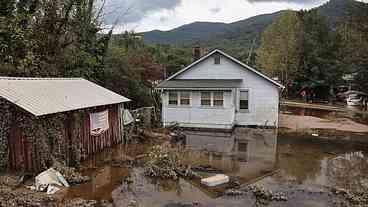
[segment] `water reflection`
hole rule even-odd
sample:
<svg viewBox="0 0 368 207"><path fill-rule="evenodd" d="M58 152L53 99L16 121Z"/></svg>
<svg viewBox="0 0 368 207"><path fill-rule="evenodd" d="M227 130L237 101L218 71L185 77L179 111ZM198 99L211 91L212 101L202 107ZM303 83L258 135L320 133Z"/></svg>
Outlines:
<svg viewBox="0 0 368 207"><path fill-rule="evenodd" d="M316 141L312 139L298 139L297 134L289 133L280 133L280 131L269 129L260 129L238 128L232 133L186 131L185 145L178 146L185 148L186 153L182 158L186 164L193 166L210 166L233 178L237 178L241 184L257 183L275 191L281 191L305 186L309 189L312 185L338 187L350 189L356 187L360 189L368 189L368 162L365 146L346 144L342 145ZM86 168L85 173L92 176L92 182L70 188L65 199L80 197L85 199L110 200L117 206L127 206L131 200L136 200L143 206L169 206L176 203L187 203L198 202L207 206L242 206L246 203L252 202L252 197L245 197L234 199L219 197L224 190L224 186L217 188L206 188L197 180L190 180L180 179L176 181L151 179L144 175L143 166L139 167L118 166L112 167L112 161L123 161L130 157L134 157L150 150L151 144L140 144L136 145L122 145L111 150L97 155L93 158L83 163ZM310 197L303 195L299 198L283 204L283 206L297 206L306 204L311 201ZM313 206L326 206L327 198L314 197ZM129 185L122 182L128 174L133 182ZM294 188L282 188L282 186L289 185ZM360 153L350 153L364 150Z"/></svg>
<svg viewBox="0 0 368 207"><path fill-rule="evenodd" d="M186 131L186 148L191 149L190 160L192 165L205 165L222 170L226 175L237 177L243 183L247 183L273 171L276 169L277 147L277 131L270 129L260 129L238 128L232 133L217 133Z"/></svg>

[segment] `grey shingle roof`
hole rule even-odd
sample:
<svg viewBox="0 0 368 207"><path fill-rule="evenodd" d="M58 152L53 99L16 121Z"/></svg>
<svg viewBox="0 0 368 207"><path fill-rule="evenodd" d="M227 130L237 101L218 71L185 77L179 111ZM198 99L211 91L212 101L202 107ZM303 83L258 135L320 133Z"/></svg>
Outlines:
<svg viewBox="0 0 368 207"><path fill-rule="evenodd" d="M238 79L232 80L226 79L220 80L216 79L218 80L173 80L165 81L158 85L157 88L239 88L242 80Z"/></svg>

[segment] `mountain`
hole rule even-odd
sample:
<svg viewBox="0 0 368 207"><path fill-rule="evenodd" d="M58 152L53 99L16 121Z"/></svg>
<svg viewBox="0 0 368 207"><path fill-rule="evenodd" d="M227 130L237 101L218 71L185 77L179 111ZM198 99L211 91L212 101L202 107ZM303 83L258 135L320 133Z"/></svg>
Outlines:
<svg viewBox="0 0 368 207"><path fill-rule="evenodd" d="M165 44L190 45L200 41L205 46L223 48L226 44L226 48L231 48L231 50L237 50L240 46L244 52L244 48L250 48L254 41L257 44L261 33L282 11L274 13L255 16L244 20L228 24L224 23L196 22L179 27L169 31L162 31L156 30L143 33L145 42L151 44ZM368 4L352 0L330 0L330 1L320 6L315 8L321 15L325 16L331 25L334 25L343 19L348 17L351 11L356 12L368 12ZM241 54L237 53L241 56L247 54Z"/></svg>
<svg viewBox="0 0 368 207"><path fill-rule="evenodd" d="M169 31L165 31L155 30L148 32L143 33L144 37L144 41L147 43L164 44L181 44L192 43L196 41L201 41L225 37L233 38L237 37L239 33L258 33L271 23L272 23L273 19L281 12L276 12L278 13L260 15L236 22L228 24L224 23L200 22L196 22L179 27Z"/></svg>

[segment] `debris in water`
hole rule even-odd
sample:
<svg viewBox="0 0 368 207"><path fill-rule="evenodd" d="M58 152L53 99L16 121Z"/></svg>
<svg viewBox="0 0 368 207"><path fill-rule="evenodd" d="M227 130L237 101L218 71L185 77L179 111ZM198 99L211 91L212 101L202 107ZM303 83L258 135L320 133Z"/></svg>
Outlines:
<svg viewBox="0 0 368 207"><path fill-rule="evenodd" d="M210 177L202 179L201 180L201 184L203 184L207 186L212 187L223 184L228 183L230 179L229 180L229 176L222 174L217 174L217 175Z"/></svg>
<svg viewBox="0 0 368 207"><path fill-rule="evenodd" d="M86 200L78 198L79 199L74 199L66 202L64 203L64 207L96 207L97 203L97 201L93 200Z"/></svg>
<svg viewBox="0 0 368 207"><path fill-rule="evenodd" d="M74 168L70 167L68 167L58 162L54 162L53 168L58 171L62 174L69 184L79 184L87 182L91 180L91 178L87 176L84 176L80 173Z"/></svg>
<svg viewBox="0 0 368 207"><path fill-rule="evenodd" d="M49 195L54 194L61 189L57 187L52 185L49 185L47 189L47 194Z"/></svg>
<svg viewBox="0 0 368 207"><path fill-rule="evenodd" d="M246 194L246 191L242 190L233 189L229 189L225 191L225 195L230 196L238 196Z"/></svg>
<svg viewBox="0 0 368 207"><path fill-rule="evenodd" d="M287 201L288 199L285 193L279 192L273 192L270 190L266 190L264 187L256 185L252 185L254 186L250 186L249 189L253 194L256 198L257 201L264 204L265 203L267 203L271 201Z"/></svg>
<svg viewBox="0 0 368 207"><path fill-rule="evenodd" d="M52 168L49 169L41 173L37 176L35 178L35 189L42 192L47 190L50 185L55 185L69 187L69 185L68 183L62 175L57 171Z"/></svg>
<svg viewBox="0 0 368 207"><path fill-rule="evenodd" d="M176 170L178 168L179 162L179 157L178 152L174 150L167 147L160 146L158 145L159 146L154 146L148 156L149 158L145 166L145 174L151 177L157 177L173 179L178 179L178 176Z"/></svg>
<svg viewBox="0 0 368 207"><path fill-rule="evenodd" d="M172 179L176 180L180 176L188 178L201 177L192 171L190 166L185 166L181 164L180 159L182 152L177 148L171 148L170 146L162 145L158 145L153 147L148 155L148 160L145 165L145 172L146 176Z"/></svg>
<svg viewBox="0 0 368 207"><path fill-rule="evenodd" d="M208 165L200 165L192 167L192 170L195 171L201 172L212 173L220 174L224 172L223 171L219 169L213 168L212 166Z"/></svg>
<svg viewBox="0 0 368 207"><path fill-rule="evenodd" d="M56 203L56 199L39 193L31 193L28 191L18 191L14 190L9 187L4 187L0 186L0 206L3 207L17 206L18 207L38 207L42 206L53 207L57 207Z"/></svg>

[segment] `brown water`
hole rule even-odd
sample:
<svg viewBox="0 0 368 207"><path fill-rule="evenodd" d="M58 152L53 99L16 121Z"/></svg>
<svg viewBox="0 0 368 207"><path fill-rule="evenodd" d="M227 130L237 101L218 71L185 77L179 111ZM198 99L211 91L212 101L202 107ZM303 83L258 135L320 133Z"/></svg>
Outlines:
<svg viewBox="0 0 368 207"><path fill-rule="evenodd" d="M194 166L203 165L208 165L219 170L235 179L242 185L254 184L261 185L271 190L285 192L290 199L286 202L271 202L268 206L335 206L333 197L329 192L328 187L336 187L355 190L368 190L368 147L356 144L341 144L318 140L293 133L289 133L282 130L237 128L233 133L218 133L186 131L187 137L183 146L189 151L183 158L187 164ZM250 193L243 196L233 197L223 196L223 192L228 186L224 185L217 188L207 188L201 185L198 180L188 180L180 179L176 181L152 179L144 176L142 164L130 165L131 160L149 151L151 144L132 144L128 145L121 145L97 155L82 164L82 172L92 177L92 182L72 187L65 192L64 199L80 198L98 200L108 200L116 206L127 206L131 200L135 200L142 206L189 206L196 202L199 206L255 206L255 199ZM289 113L312 116L325 117L338 116L337 112L288 108ZM128 175L134 181L129 185L123 182Z"/></svg>
<svg viewBox="0 0 368 207"><path fill-rule="evenodd" d="M185 160L192 165L208 165L221 170L226 174L239 179L241 184L257 183L275 191L290 192L289 202L276 202L269 204L273 206L332 206L330 196L326 193L305 193L304 190L315 192L325 191L325 186L348 188L364 188L368 177L367 148L360 146L335 144L296 138L287 134L279 134L274 130L252 129L238 129L232 134L193 132L187 132L186 147L190 152ZM119 146L109 151L102 153L83 163L84 174L92 176L92 182L72 187L66 191L65 200L80 197L85 199L102 200L108 200L118 206L126 206L132 200L136 200L142 206L178 206L195 202L207 206L245 206L252 206L255 201L251 195L236 197L219 196L224 188L205 188L196 181L189 181L182 179L176 181L151 179L144 176L142 167L138 165L134 167L123 163L149 150L149 144L136 144L138 145ZM124 178L130 175L133 181L131 185L123 184ZM339 155L346 155L352 162L348 162L343 159L335 159ZM363 153L350 154L361 150Z"/></svg>

